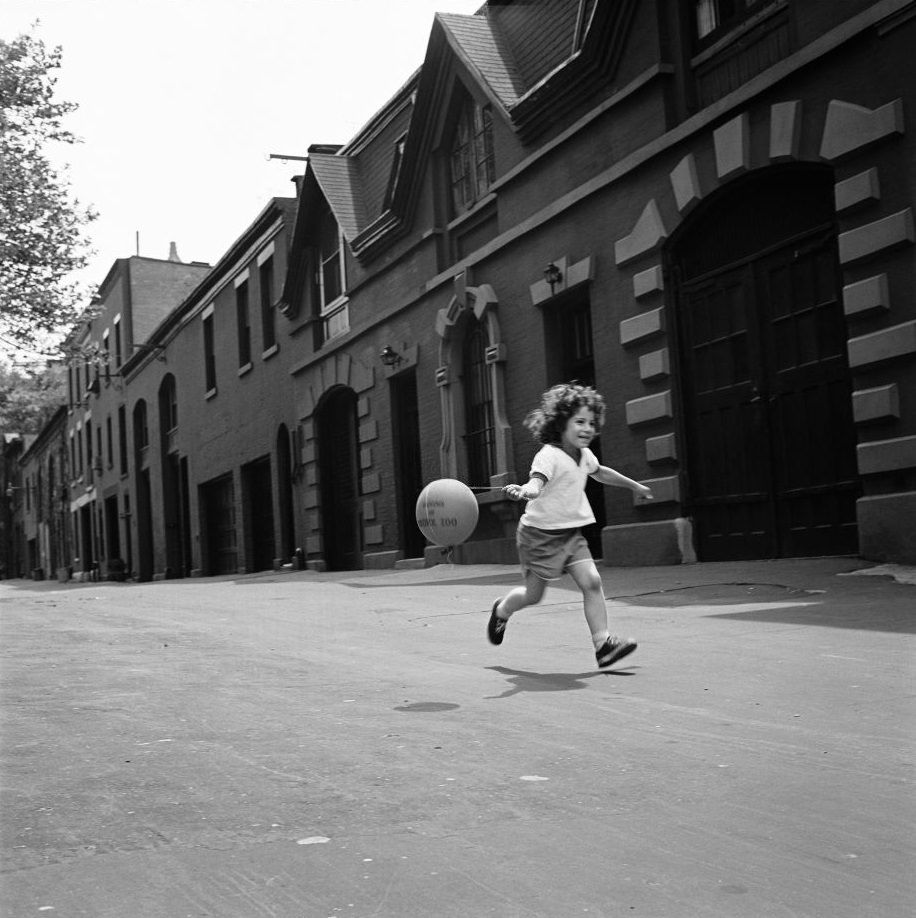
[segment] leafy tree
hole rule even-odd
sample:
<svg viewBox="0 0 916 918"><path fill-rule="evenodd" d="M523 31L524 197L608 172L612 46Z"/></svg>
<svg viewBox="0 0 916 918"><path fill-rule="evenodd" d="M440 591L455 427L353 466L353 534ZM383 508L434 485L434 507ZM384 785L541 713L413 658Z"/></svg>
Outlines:
<svg viewBox="0 0 916 918"><path fill-rule="evenodd" d="M59 407L66 402L66 368L59 363L23 371L0 362L0 433L38 433Z"/></svg>
<svg viewBox="0 0 916 918"><path fill-rule="evenodd" d="M54 143L74 144L78 140L62 126L63 117L77 108L75 103L55 101L56 72L61 66L62 48L49 49L34 34L24 34L9 42L0 39L0 335L8 346L35 350L47 340L47 336L72 323L78 314L78 304L86 295L80 284L72 279L73 273L86 266L90 252L84 230L96 214L73 197L66 171L54 169L48 157L48 146Z"/></svg>

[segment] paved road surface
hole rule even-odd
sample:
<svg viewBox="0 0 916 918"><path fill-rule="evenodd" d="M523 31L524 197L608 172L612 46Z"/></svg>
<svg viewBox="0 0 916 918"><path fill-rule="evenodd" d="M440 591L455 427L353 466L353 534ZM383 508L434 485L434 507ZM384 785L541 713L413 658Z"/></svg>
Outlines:
<svg viewBox="0 0 916 918"><path fill-rule="evenodd" d="M885 577L840 574L868 566L851 558L603 571L615 628L639 638L640 649L611 672L597 672L578 596L568 583L513 620L501 649L486 644L484 609L518 578L513 567L438 567L423 571L277 574L148 584L0 583L3 868L0 913L6 918L547 918L741 918L902 918L916 914L914 756L916 588Z"/></svg>

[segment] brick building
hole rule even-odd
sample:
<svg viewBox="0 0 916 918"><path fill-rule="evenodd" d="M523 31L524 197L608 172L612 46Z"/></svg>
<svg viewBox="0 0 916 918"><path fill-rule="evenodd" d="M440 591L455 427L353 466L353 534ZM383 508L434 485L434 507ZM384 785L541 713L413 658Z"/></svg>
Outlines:
<svg viewBox="0 0 916 918"><path fill-rule="evenodd" d="M31 510L25 473L20 462L22 455L34 439L32 435L5 432L2 436L2 452L0 456L0 479L2 486L0 493L0 535L3 541L0 559L0 576L7 578L17 578L29 575L31 569L27 569L28 555L25 535Z"/></svg>
<svg viewBox="0 0 916 918"><path fill-rule="evenodd" d="M535 447L520 423L547 386L569 378L594 383L609 405L598 448L604 462L654 486L651 504L611 488L589 491L599 522L589 534L594 552L610 565L858 553L871 559L916 563L916 269L913 256L916 144L911 126L916 88L905 78L916 31L914 0L682 0L676 3L628 0L490 0L476 16L436 15L423 65L353 139L342 145L312 144L296 200L273 200L200 284L145 328L144 348L122 355L117 383L105 376L70 420L74 473L83 483L71 496L80 558L118 558L139 578L254 571L301 556L314 569L384 567L440 553L426 545L415 523L416 496L428 480L455 476L480 489L480 522L471 539L451 552L454 561L514 561L514 528L521 508L501 497L500 485L524 479ZM112 344L114 301L91 326L92 341ZM80 404L91 378L75 375L71 403ZM103 478L90 487L84 476L101 456Z"/></svg>
<svg viewBox="0 0 916 918"><path fill-rule="evenodd" d="M600 449L606 462L653 485L657 500L645 505L614 489L594 495L602 525L596 545L608 563L645 563L863 552L869 558L914 559L916 495L916 313L913 252L914 142L904 114L915 104L912 82L902 79L916 32L915 4L902 0L637 3L633 0L523 3L493 1L476 16L437 15L422 68L356 137L342 147L312 146L304 179L283 305L290 323L305 332L301 357L292 369L301 440L307 559L319 567L381 566L418 553L412 505L420 483L445 475L491 486L525 475L533 449L519 423L548 384L573 377L595 383L609 400ZM481 522L473 539L454 554L466 560L509 559L517 510L494 492L481 495Z"/></svg>
<svg viewBox="0 0 916 918"><path fill-rule="evenodd" d="M67 447L67 406L62 404L37 435L29 435L21 440L22 448L16 457L17 475L7 486L7 499L15 524L13 557L19 560L11 562L10 570L18 570L17 576L30 576L34 579L59 578L66 580L70 577L71 550L69 457Z"/></svg>
<svg viewBox="0 0 916 918"><path fill-rule="evenodd" d="M277 322L275 303L285 273L289 230L296 206L293 198L278 198L272 200L188 296L151 330L144 348L124 363L123 371L132 433L127 446L133 486L131 530L136 575L141 579L244 572L272 568L278 558L288 561L296 549L291 435L294 419L291 401L283 395L289 388L289 370L297 343L295 335Z"/></svg>
<svg viewBox="0 0 916 918"><path fill-rule="evenodd" d="M116 260L99 289L98 294L68 338L67 347L71 353L68 387L69 401L67 427L69 463L72 558L68 562L76 577L121 577L136 571L135 539L132 506L135 470L129 459L131 396L126 387L125 368L132 356L156 350L147 340L155 325L172 312L209 271L208 264L180 262L174 248L168 261L138 256Z"/></svg>

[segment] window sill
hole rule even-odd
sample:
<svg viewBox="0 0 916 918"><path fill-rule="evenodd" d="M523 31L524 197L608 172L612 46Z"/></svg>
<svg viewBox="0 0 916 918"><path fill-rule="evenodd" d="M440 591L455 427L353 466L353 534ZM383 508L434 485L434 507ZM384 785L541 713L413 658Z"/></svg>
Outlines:
<svg viewBox="0 0 916 918"><path fill-rule="evenodd" d="M261 356L263 361L269 359L279 352L279 344L275 344L263 351Z"/></svg>
<svg viewBox="0 0 916 918"><path fill-rule="evenodd" d="M336 342L346 336L350 333L350 328L348 327L335 332L335 333L324 338L320 346L323 347L331 343Z"/></svg>
<svg viewBox="0 0 916 918"><path fill-rule="evenodd" d="M486 211L491 205L495 205L497 198L496 193L491 191L478 201L468 210L459 215L447 224L447 230L451 232L460 227L465 223L472 220L476 217L480 216L482 211Z"/></svg>
<svg viewBox="0 0 916 918"><path fill-rule="evenodd" d="M248 374L253 368L253 365L250 361L239 367L237 373L238 377L240 378Z"/></svg>
<svg viewBox="0 0 916 918"><path fill-rule="evenodd" d="M218 391L217 387L210 388L205 394L205 400L209 400L213 398L217 395Z"/></svg>
<svg viewBox="0 0 916 918"><path fill-rule="evenodd" d="M690 61L691 67L696 67L716 56L724 49L735 44L764 21L783 10L787 7L787 0L773 0L773 2L755 13L742 22L735 24L733 28L723 34L717 39L695 54Z"/></svg>
<svg viewBox="0 0 916 918"><path fill-rule="evenodd" d="M320 312L321 317L325 318L338 312L342 309L346 307L349 301L349 293L343 293L328 303L322 305Z"/></svg>

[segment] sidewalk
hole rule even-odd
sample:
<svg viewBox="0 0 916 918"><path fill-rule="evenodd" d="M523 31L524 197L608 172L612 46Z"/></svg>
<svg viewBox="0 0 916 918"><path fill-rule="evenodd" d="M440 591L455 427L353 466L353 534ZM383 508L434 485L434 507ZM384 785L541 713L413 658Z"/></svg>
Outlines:
<svg viewBox="0 0 916 918"><path fill-rule="evenodd" d="M514 617L499 649L485 642L487 611L494 598L519 581L515 567L442 565L419 571L266 574L146 584L0 582L0 605L2 914L80 918L339 918L541 918L645 916L649 918L894 918L912 913L916 814L913 786L916 587L867 572L876 566L846 557L810 560L602 570L613 627L640 640L638 652L609 671L597 672L577 593L569 582L549 590L543 603Z"/></svg>

